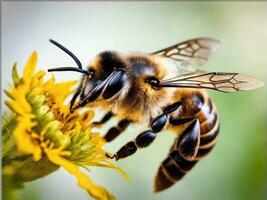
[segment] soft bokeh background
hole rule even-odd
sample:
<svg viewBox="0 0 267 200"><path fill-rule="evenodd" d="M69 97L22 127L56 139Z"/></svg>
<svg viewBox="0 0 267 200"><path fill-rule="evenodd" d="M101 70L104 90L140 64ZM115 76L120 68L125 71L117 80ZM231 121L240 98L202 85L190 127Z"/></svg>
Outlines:
<svg viewBox="0 0 267 200"><path fill-rule="evenodd" d="M57 40L72 50L81 59L82 63L87 64L91 58L99 52L107 49L111 49L123 52L138 51L150 52L193 37L206 36L221 39L222 46L220 50L204 68L212 71L232 71L250 74L264 80L266 85L267 73L267 2L214 2L204 3L188 2L107 2L3 2L2 7L2 85L4 89L11 80L11 67L16 60L21 70L27 58L33 50L37 50L39 54L39 67L46 70L48 67L73 66L73 61L66 55L48 42L49 37ZM188 200L201 199L233 200L240 199L264 199L266 186L266 87L254 91L230 94L210 92L221 114L221 134L217 145L210 155L197 164L191 172L187 174L183 180L171 188L159 194L152 194L154 176L159 165L166 155L174 135L167 133L161 133L156 141L148 148L140 151L133 156L116 163L132 177L132 181L128 182L115 172L106 169L92 170L91 177L98 183L108 188L120 199L164 200L169 199L184 199ZM78 187L74 178L62 169L44 178L28 184L20 196L22 200L45 200L49 199L66 200L79 200L90 199L85 191ZM135 126L106 147L109 151L114 152L122 145L144 129L139 126ZM56 73L57 80L62 81L79 79L80 75L75 73ZM106 128L100 131L105 133ZM112 121L109 125L116 122Z"/></svg>

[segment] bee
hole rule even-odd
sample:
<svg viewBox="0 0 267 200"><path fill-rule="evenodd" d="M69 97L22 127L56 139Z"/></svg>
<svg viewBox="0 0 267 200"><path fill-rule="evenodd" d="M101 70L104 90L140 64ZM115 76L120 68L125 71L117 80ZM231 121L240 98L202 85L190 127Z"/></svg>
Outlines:
<svg viewBox="0 0 267 200"><path fill-rule="evenodd" d="M141 133L135 138L121 147L114 155L105 155L110 159L122 159L132 155L141 148L148 147L162 130L167 129L172 131L177 136L167 156L162 162L157 173L154 184L154 191L158 192L170 187L184 176L198 161L209 153L215 145L220 129L219 115L215 105L204 89L209 89L227 93L250 90L263 86L262 82L250 76L238 73L218 72L209 72L198 69L205 64L216 51L220 45L220 41L210 38L196 38L150 53L141 53L121 54L114 51L105 51L96 56L91 62L87 69L83 69L81 62L73 53L54 40L49 40L55 45L64 51L73 58L78 67L63 67L51 69L47 71L72 71L82 73L83 77L70 103L70 112L85 106L94 108L98 107L106 112L105 116L99 121L92 124L99 127L115 115L119 120L117 125L109 129L104 138L108 143L116 138L131 124L142 123L147 125L147 129Z"/></svg>

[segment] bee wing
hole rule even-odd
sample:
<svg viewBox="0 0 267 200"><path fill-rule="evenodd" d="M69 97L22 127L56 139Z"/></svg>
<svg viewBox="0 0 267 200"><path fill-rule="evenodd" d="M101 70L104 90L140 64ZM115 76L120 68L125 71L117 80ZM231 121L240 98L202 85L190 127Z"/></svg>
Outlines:
<svg viewBox="0 0 267 200"><path fill-rule="evenodd" d="M181 71L187 71L191 72L196 71L197 68L202 65L206 63L212 54L214 54L219 47L220 46L220 42L218 40L210 38L196 38L183 42L179 43L152 53L151 54L160 56L171 59Z"/></svg>
<svg viewBox="0 0 267 200"><path fill-rule="evenodd" d="M218 91L230 93L245 90L251 90L263 86L263 82L260 81L253 77L247 75L236 73L214 72L197 71L196 73L192 73L178 76L167 80L163 80L159 82L159 87L174 87L197 88L201 88L217 90Z"/></svg>

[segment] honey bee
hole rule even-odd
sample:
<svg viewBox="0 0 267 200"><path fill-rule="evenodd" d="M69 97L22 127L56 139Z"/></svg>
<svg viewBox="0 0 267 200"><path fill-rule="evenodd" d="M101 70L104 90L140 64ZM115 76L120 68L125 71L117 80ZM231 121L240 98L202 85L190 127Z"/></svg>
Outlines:
<svg viewBox="0 0 267 200"><path fill-rule="evenodd" d="M144 123L148 125L147 130L141 133L134 139L124 145L113 155L107 155L108 158L119 160L134 154L140 148L148 147L162 130L167 129L172 130L177 136L168 154L159 167L154 184L154 191L158 192L170 187L184 176L198 161L212 150L218 137L220 127L219 116L215 105L203 89L210 89L227 93L254 89L263 86L262 82L250 76L238 73L214 72L206 72L198 68L205 64L218 48L220 44L218 40L207 38L196 38L150 53L138 53L125 55L112 51L104 51L94 58L86 70L82 68L82 64L77 57L62 45L53 40L49 40L73 58L78 67L64 67L51 69L47 71L75 71L83 74L79 86L70 103L70 112L85 106L94 108L98 107L107 113L101 120L92 124L100 126L116 115L119 120L118 124L110 129L104 137L107 142L112 141L132 123Z"/></svg>

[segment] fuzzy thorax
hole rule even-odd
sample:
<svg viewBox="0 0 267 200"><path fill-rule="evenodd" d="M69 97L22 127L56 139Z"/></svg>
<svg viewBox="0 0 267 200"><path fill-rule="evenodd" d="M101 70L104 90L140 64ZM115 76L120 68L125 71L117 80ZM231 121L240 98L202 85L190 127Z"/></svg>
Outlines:
<svg viewBox="0 0 267 200"><path fill-rule="evenodd" d="M121 90L115 95L112 98L105 100L101 97L94 102L93 102L88 106L98 107L106 111L111 111L120 118L128 119L137 122L150 120L162 113L163 108L170 104L174 103L176 101L175 92L178 89L172 88L160 88L156 89L151 87L145 80L151 77L154 77L160 80L168 78L176 74L176 70L175 66L171 67L165 65L162 60L153 56L139 54L123 56L113 52L111 53L107 52L101 54L89 65L97 72L96 76L101 77L101 72L103 72L103 68L107 68L107 66L101 66L105 63L109 63L109 67L113 67L112 63L118 63L127 71L127 81Z"/></svg>

